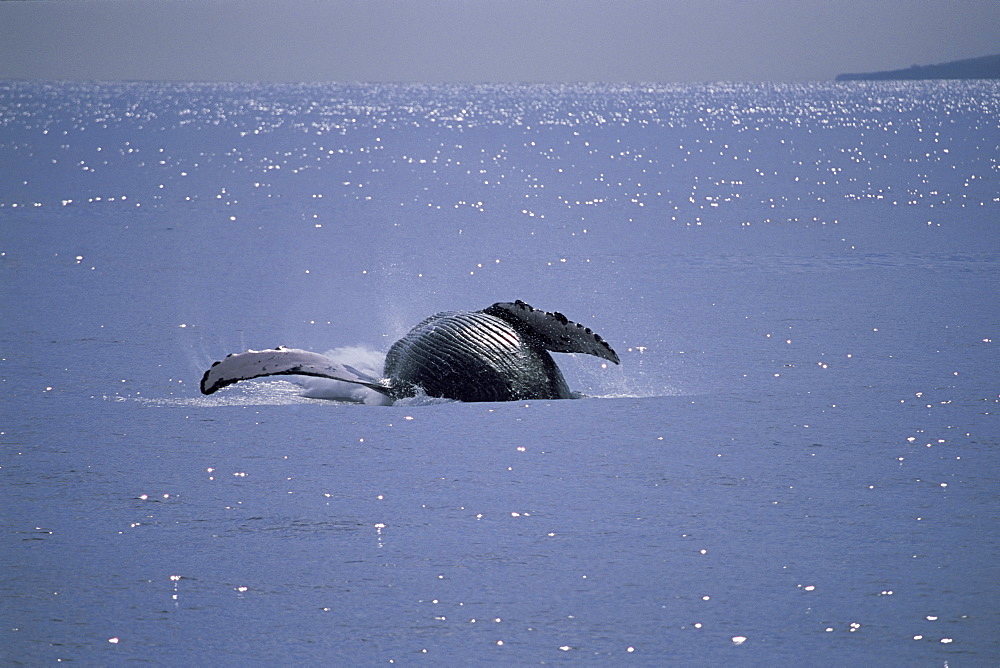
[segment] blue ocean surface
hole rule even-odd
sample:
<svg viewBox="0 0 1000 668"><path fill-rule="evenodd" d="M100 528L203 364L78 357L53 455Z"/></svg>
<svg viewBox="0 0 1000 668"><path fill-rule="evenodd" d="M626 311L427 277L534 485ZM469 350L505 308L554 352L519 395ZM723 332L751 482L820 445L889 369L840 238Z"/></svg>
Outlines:
<svg viewBox="0 0 1000 668"><path fill-rule="evenodd" d="M123 665L848 665L983 666L1000 664L1000 428L997 417L1000 388L1000 83L981 81L779 84L593 85L285 85L5 81L0 93L0 664ZM197 387L204 369L229 353L284 345L326 353L377 375L387 348L418 321L438 311L480 308L517 298L591 327L619 352L620 367L583 354L555 354L577 400L480 403L411 399L385 405L364 388L303 379L245 381L204 398Z"/></svg>

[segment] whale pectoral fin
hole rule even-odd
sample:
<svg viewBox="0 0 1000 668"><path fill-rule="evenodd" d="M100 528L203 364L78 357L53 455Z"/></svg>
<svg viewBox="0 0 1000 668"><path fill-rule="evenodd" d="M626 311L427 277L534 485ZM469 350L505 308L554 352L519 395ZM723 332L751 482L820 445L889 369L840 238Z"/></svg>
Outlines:
<svg viewBox="0 0 1000 668"><path fill-rule="evenodd" d="M559 312L550 313L534 308L522 301L518 300L512 303L496 303L481 312L501 318L516 328L531 334L546 349L553 352L576 353L584 353L594 355L618 364L621 362L615 352L598 334L578 323L569 320Z"/></svg>
<svg viewBox="0 0 1000 668"><path fill-rule="evenodd" d="M368 376L348 365L340 364L323 355L308 351L280 347L276 349L263 351L250 351L227 356L224 360L214 363L205 373L201 381L201 392L207 395L241 380L278 375L300 375L320 377L359 384L386 395L392 395L392 388L388 382Z"/></svg>

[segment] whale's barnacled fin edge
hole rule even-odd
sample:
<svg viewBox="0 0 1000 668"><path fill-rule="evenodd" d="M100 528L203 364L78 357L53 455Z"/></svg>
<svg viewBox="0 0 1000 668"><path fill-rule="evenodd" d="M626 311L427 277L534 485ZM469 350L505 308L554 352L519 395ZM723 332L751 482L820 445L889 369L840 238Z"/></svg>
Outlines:
<svg viewBox="0 0 1000 668"><path fill-rule="evenodd" d="M390 381L373 378L348 365L339 363L323 355L308 351L280 347L276 349L261 351L249 351L227 356L224 360L214 363L205 373L201 382L201 392L207 395L241 380L278 375L297 375L321 377L362 385L385 395L394 396L394 391Z"/></svg>
<svg viewBox="0 0 1000 668"><path fill-rule="evenodd" d="M597 334L580 324L572 321L559 312L547 312L533 307L520 300L513 302L497 302L481 312L500 318L533 337L546 349L555 352L591 354L608 360L616 364L620 363L618 356L608 343Z"/></svg>

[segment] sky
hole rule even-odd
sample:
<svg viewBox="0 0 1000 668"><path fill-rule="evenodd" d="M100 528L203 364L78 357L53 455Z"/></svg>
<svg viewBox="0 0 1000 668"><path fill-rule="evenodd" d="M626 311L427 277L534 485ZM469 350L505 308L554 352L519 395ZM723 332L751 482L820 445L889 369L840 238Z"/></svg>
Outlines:
<svg viewBox="0 0 1000 668"><path fill-rule="evenodd" d="M0 0L0 79L251 81L493 82L638 81L789 81L830 80L840 73L895 69L1000 53L1000 0L71 0Z"/></svg>

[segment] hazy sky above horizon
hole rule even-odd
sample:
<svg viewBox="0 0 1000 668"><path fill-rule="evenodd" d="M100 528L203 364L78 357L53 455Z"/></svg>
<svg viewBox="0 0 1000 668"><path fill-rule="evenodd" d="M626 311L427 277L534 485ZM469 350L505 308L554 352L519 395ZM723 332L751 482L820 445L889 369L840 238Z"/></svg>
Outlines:
<svg viewBox="0 0 1000 668"><path fill-rule="evenodd" d="M1000 53L1000 1L992 0L361 0L0 0L0 78L204 80L219 81L653 81L826 80L840 73L892 69Z"/></svg>

